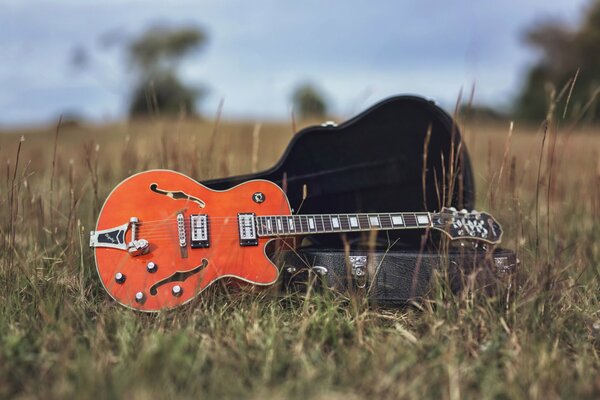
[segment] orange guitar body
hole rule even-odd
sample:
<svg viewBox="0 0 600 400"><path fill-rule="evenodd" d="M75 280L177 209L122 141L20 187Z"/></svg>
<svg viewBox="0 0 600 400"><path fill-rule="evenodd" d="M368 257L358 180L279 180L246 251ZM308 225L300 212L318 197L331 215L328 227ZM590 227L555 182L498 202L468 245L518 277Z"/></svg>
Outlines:
<svg viewBox="0 0 600 400"><path fill-rule="evenodd" d="M181 305L191 300L219 278L231 277L257 285L270 285L278 279L278 270L266 255L265 247L271 238L256 237L257 244L240 245L238 213L253 213L257 215L290 215L291 211L287 198L281 189L272 182L260 180L250 181L226 191L213 191L181 173L165 170L153 170L134 175L119 184L110 194L102 207L94 236L94 247L97 270L105 289L117 301L123 305L142 311L156 311ZM191 215L203 215L207 217L208 243L202 243L203 247L192 248L190 219ZM135 240L146 240L146 247L136 254L130 243ZM180 224L184 224L186 236L182 245ZM138 219L136 223L129 223L133 216Z"/></svg>

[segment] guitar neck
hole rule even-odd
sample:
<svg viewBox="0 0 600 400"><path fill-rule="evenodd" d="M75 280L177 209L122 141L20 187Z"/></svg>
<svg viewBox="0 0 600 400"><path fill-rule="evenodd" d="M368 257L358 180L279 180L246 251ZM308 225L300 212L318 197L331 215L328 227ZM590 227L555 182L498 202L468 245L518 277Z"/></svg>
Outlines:
<svg viewBox="0 0 600 400"><path fill-rule="evenodd" d="M375 230L420 229L433 226L431 214L427 212L403 212L401 213L380 213L358 214L330 214L308 215L288 215L256 216L257 234L262 237L275 236L283 236L322 233L334 233L355 232Z"/></svg>

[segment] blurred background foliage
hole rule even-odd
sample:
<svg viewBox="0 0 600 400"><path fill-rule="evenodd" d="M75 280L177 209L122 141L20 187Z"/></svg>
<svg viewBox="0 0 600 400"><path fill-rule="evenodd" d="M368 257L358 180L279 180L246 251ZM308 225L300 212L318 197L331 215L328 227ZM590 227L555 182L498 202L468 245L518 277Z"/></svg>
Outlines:
<svg viewBox="0 0 600 400"><path fill-rule="evenodd" d="M600 88L600 1L594 0L590 5L580 26L571 27L558 20L548 20L540 22L527 31L525 37L526 43L541 53L539 61L529 71L520 95L516 101L514 112L517 117L530 120L540 120L547 116L552 102L556 101L561 107L555 111L570 119L581 119L597 122L600 118L600 103L597 98ZM566 108L567 101L571 104Z"/></svg>
<svg viewBox="0 0 600 400"><path fill-rule="evenodd" d="M327 101L326 101L325 96L322 91L313 84L309 82L298 84L291 95L294 110L296 111L301 118L322 117L326 116L328 109Z"/></svg>
<svg viewBox="0 0 600 400"><path fill-rule="evenodd" d="M197 102L205 93L204 89L189 86L182 81L178 74L178 69L182 60L192 53L201 51L206 44L207 35L200 27L182 27L178 28L159 26L150 28L138 37L131 41L127 48L130 63L136 72L136 79L129 103L129 116L136 116L155 114L194 114L197 109Z"/></svg>
<svg viewBox="0 0 600 400"><path fill-rule="evenodd" d="M354 1L347 8L366 28L359 33L342 19L306 18L313 9L327 11L328 4L293 5L284 3L259 11L240 4L240 14L252 14L254 23L246 26L225 13L226 4L201 8L182 0L175 7L163 8L154 0L138 9L137 4L121 4L116 15L112 6L98 3L81 8L63 0L56 4L59 15L54 22L35 20L47 10L28 4L10 5L0 13L0 24L7 32L0 40L5 62L0 67L0 82L6 89L0 93L0 126L47 124L62 114L72 121L114 122L128 117L163 116L198 116L212 113L227 98L223 116L232 119L263 118L282 121L293 113L300 118L348 118L386 95L412 93L435 97L442 107L487 120L502 121L509 119L536 122L548 117L593 123L600 119L600 105L597 98L600 88L600 0L561 0L544 5L538 0L522 4L521 13L515 16L508 1L492 12L476 4L468 15L461 13L469 0L459 0L452 10L440 6L434 13L425 6L391 3L365 14L367 7ZM444 22L420 32L413 24L420 18L444 18ZM404 24L393 24L388 18L397 8L406 11ZM289 20L276 31L266 23L289 13Z"/></svg>
<svg viewBox="0 0 600 400"><path fill-rule="evenodd" d="M461 106L461 111L468 116L483 119L500 120L506 118L516 118L522 120L537 121L554 115L562 118L595 122L600 118L600 104L597 99L600 88L600 0L593 0L589 6L579 26L570 26L558 19L541 20L525 32L524 40L527 45L539 52L539 59L527 72L521 91L508 111L477 103ZM129 115L133 117L152 115L198 115L199 104L207 93L207 88L188 85L180 76L180 64L189 56L203 51L208 40L208 34L198 26L171 27L167 26L153 26L138 36L130 39L125 48L134 76L128 103ZM298 82L290 96L294 112L301 118L325 118L330 110L328 97L316 83L309 81ZM74 62L82 63L85 59L84 54L75 53Z"/></svg>

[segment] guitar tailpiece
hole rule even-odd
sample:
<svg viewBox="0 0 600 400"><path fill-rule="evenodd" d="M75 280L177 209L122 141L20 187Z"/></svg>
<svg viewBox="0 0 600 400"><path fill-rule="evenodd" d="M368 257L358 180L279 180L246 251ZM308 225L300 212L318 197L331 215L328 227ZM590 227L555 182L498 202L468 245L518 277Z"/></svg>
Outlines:
<svg viewBox="0 0 600 400"><path fill-rule="evenodd" d="M149 242L144 239L137 239L137 225L139 221L137 217L132 217L129 222L116 227L100 230L90 232L90 239L89 246L93 248L112 248L127 251L132 256L136 256L148 253L149 249ZM127 230L131 228L131 241L127 243L125 239Z"/></svg>

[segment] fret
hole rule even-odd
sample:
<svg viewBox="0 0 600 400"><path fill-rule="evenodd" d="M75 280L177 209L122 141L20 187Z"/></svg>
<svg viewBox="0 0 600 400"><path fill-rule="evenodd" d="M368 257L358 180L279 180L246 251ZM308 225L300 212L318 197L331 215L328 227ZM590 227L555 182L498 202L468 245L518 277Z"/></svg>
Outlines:
<svg viewBox="0 0 600 400"><path fill-rule="evenodd" d="M360 228L362 230L369 230L370 228L369 219L367 214L359 214L358 217Z"/></svg>
<svg viewBox="0 0 600 400"><path fill-rule="evenodd" d="M369 222L372 228L381 228L381 225L379 217L377 214L370 214L369 217Z"/></svg>
<svg viewBox="0 0 600 400"><path fill-rule="evenodd" d="M402 214L390 214L391 221L392 225L395 229L397 227L401 227L405 226L404 219Z"/></svg>
<svg viewBox="0 0 600 400"><path fill-rule="evenodd" d="M349 231L350 229L350 225L348 215L339 215L340 223L341 227L343 231Z"/></svg>
<svg viewBox="0 0 600 400"><path fill-rule="evenodd" d="M324 231L328 232L333 231L331 217L331 215L324 215L323 217L323 221Z"/></svg>
<svg viewBox="0 0 600 400"><path fill-rule="evenodd" d="M341 230L341 224L340 220L339 215L335 215L331 217L332 227L332 231L337 231Z"/></svg>
<svg viewBox="0 0 600 400"><path fill-rule="evenodd" d="M355 230L360 230L359 221L357 216L355 215L349 215L348 217L350 228L350 229Z"/></svg>
<svg viewBox="0 0 600 400"><path fill-rule="evenodd" d="M339 214L327 215L255 216L255 222L257 234L262 236L296 234L303 233L340 232L375 230L384 230L406 228L416 228L432 226L431 214L424 212L416 213L403 213Z"/></svg>
<svg viewBox="0 0 600 400"><path fill-rule="evenodd" d="M309 231L308 226L307 216L300 216L300 222L301 232L304 233L308 232Z"/></svg>
<svg viewBox="0 0 600 400"><path fill-rule="evenodd" d="M295 229L297 233L303 233L301 222L301 218L299 215L295 215L297 216L294 216L294 221Z"/></svg>
<svg viewBox="0 0 600 400"><path fill-rule="evenodd" d="M381 222L381 227L384 229L389 229L393 227L392 222L391 215L389 214L379 214L380 224Z"/></svg>
<svg viewBox="0 0 600 400"><path fill-rule="evenodd" d="M432 226L431 214L424 212L416 213L402 213L340 214L326 215L256 216L255 221L256 231L259 236L281 235L305 233L340 232L375 230L384 230L406 228L416 228Z"/></svg>
<svg viewBox="0 0 600 400"><path fill-rule="evenodd" d="M406 228L407 227L418 227L417 220L417 219L414 213L402 213L403 216Z"/></svg>
<svg viewBox="0 0 600 400"><path fill-rule="evenodd" d="M324 216L320 215L315 216L315 217L317 232L323 232L324 230L324 224L323 217Z"/></svg>

